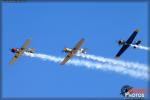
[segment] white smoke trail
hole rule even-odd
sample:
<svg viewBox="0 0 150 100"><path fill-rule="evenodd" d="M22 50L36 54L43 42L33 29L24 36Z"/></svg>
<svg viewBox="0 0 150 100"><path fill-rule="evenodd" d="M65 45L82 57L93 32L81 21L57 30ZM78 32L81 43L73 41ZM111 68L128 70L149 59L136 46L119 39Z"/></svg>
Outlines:
<svg viewBox="0 0 150 100"><path fill-rule="evenodd" d="M148 47L140 45L130 44L133 48L134 47L145 50L150 51L150 47Z"/></svg>
<svg viewBox="0 0 150 100"><path fill-rule="evenodd" d="M100 56L96 56L94 55L77 53L76 56L77 56L91 60L97 61L101 63L107 63L112 65L115 66L115 65L120 66L131 69L136 70L143 71L147 71L148 70L148 66L146 66L146 65L133 62L129 62L120 60L111 59L109 58L105 58Z"/></svg>
<svg viewBox="0 0 150 100"><path fill-rule="evenodd" d="M103 64L98 62L84 61L86 60L72 59L74 60L70 59L66 64L68 64L76 66L83 66L87 68L96 69L100 69L104 71L112 71L122 74L126 74L131 76L137 78L148 80L148 73L145 71L138 71L126 68L118 65L119 66L114 66L108 63ZM59 63L63 60L63 58L49 55L33 53L35 54L32 53L29 53L25 52L24 55L31 57L39 58L43 60L47 60L52 62Z"/></svg>

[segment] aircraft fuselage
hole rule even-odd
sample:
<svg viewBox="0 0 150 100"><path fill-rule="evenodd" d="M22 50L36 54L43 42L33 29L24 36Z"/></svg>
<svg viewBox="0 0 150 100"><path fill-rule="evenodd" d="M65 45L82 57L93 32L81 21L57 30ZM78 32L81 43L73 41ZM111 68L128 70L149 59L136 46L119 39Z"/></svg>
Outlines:
<svg viewBox="0 0 150 100"><path fill-rule="evenodd" d="M79 49L77 52L77 53L81 53L86 54L86 52L87 54L86 49ZM70 48L65 48L64 47L63 52L68 53L72 51L72 49Z"/></svg>
<svg viewBox="0 0 150 100"><path fill-rule="evenodd" d="M11 48L11 52L14 53L20 52L18 51L22 48ZM36 51L32 48L29 48L25 50L25 52L34 53Z"/></svg>

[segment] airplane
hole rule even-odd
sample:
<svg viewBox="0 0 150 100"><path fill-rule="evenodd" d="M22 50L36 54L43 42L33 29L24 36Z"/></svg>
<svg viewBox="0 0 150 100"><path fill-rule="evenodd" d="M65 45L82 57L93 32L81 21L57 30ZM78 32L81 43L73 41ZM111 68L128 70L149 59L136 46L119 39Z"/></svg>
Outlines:
<svg viewBox="0 0 150 100"><path fill-rule="evenodd" d="M26 47L30 44L31 40L29 39L27 39L24 44L23 44L21 48L12 48L10 49L12 53L15 53L15 56L10 60L9 64L13 64L24 52L33 53L34 53L35 50L32 48L28 48Z"/></svg>
<svg viewBox="0 0 150 100"><path fill-rule="evenodd" d="M132 47L134 48L137 48L137 44L138 46L141 42L141 40L136 41L138 42L133 43L133 39L134 40L136 36L139 31L137 28L128 39L127 41L123 40L118 40L118 44L120 45L124 45L122 47L116 55L115 58L119 58L126 49L132 44L136 45Z"/></svg>
<svg viewBox="0 0 150 100"><path fill-rule="evenodd" d="M82 48L80 49L78 49L77 53L82 54L80 53L87 54L86 50L87 52L87 48L83 48L85 49ZM64 47L63 52L68 53L72 51L72 49L70 48L65 48Z"/></svg>
<svg viewBox="0 0 150 100"><path fill-rule="evenodd" d="M68 54L60 64L63 65L72 57L77 53L81 53L86 54L86 49L80 49L80 46L83 44L84 40L83 38L81 39L80 40L75 46L73 49L68 48L64 48L63 52L64 50L65 53L69 53Z"/></svg>

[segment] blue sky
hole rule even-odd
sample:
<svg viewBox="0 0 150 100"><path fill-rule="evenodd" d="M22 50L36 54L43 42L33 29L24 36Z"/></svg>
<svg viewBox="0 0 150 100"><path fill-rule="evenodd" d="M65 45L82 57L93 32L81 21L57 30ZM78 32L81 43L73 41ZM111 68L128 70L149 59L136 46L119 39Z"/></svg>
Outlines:
<svg viewBox="0 0 150 100"><path fill-rule="evenodd" d="M148 42L148 18L147 11L148 7L147 3L132 3L102 2L59 2L39 3L30 2L26 3L3 3L2 19L3 19L2 26L3 24L2 31L3 43L2 47L3 53L3 62L2 66L3 74L3 97L101 97L105 97L109 98L114 97L123 97L119 94L122 86L127 84L134 87L147 88L147 82L143 80L133 78L126 75L123 75L108 71L104 72L100 70L93 70L87 69L83 67L76 68L75 66L64 65L63 68L59 64L47 61L43 61L39 59L32 58L21 56L14 65L8 65L9 60L14 56L9 50L9 48L16 47L21 47L21 46L27 38L32 38L32 41L29 47L35 48L37 53L41 53L53 55L62 57L66 56L60 51L65 47L73 47L77 41L81 38L85 38L85 42L82 47L88 48L88 53L109 58L113 58L120 48L116 42L116 40L121 39L127 39L134 29L138 28L140 31L135 40L141 39L143 45L147 46ZM148 52L142 50L130 48L121 56L121 60L131 61L145 64L149 63L147 61Z"/></svg>

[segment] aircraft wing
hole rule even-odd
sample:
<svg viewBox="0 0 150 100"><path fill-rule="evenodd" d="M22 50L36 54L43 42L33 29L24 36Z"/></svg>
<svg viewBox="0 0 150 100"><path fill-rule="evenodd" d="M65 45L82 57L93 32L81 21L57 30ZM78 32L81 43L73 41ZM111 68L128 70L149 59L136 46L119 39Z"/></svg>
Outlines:
<svg viewBox="0 0 150 100"><path fill-rule="evenodd" d="M135 30L133 33L126 42L127 44L131 44L136 36L138 32L138 30Z"/></svg>
<svg viewBox="0 0 150 100"><path fill-rule="evenodd" d="M73 51L75 54L83 43L84 41L83 37L75 46L72 51Z"/></svg>
<svg viewBox="0 0 150 100"><path fill-rule="evenodd" d="M130 46L128 45L123 45L122 47L116 55L116 56L114 57L119 58L122 53Z"/></svg>
<svg viewBox="0 0 150 100"><path fill-rule="evenodd" d="M10 64L12 64L23 54L24 50L20 50L20 51L15 54L15 55L9 63Z"/></svg>
<svg viewBox="0 0 150 100"><path fill-rule="evenodd" d="M63 65L71 58L74 54L69 53L60 64Z"/></svg>
<svg viewBox="0 0 150 100"><path fill-rule="evenodd" d="M66 63L78 50L83 43L84 41L83 37L75 46L72 50L65 58L60 64L62 65Z"/></svg>
<svg viewBox="0 0 150 100"><path fill-rule="evenodd" d="M21 48L22 49L26 49L29 44L30 44L31 40L32 39L27 39Z"/></svg>
<svg viewBox="0 0 150 100"><path fill-rule="evenodd" d="M29 39L27 39L21 48L15 55L9 63L10 64L12 64L22 55L29 44L31 40Z"/></svg>

